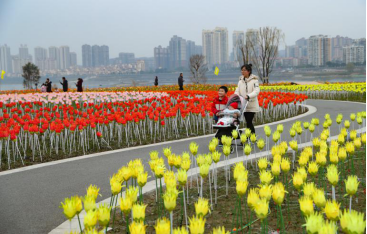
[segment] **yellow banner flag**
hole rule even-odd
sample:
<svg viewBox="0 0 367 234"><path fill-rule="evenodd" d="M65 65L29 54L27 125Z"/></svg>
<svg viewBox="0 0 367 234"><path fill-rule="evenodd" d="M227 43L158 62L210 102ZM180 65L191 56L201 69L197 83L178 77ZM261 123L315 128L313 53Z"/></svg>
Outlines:
<svg viewBox="0 0 367 234"><path fill-rule="evenodd" d="M218 75L219 73L219 69L216 65L214 72L215 75Z"/></svg>
<svg viewBox="0 0 367 234"><path fill-rule="evenodd" d="M2 69L1 75L1 79L4 79L4 76L6 72L3 70Z"/></svg>

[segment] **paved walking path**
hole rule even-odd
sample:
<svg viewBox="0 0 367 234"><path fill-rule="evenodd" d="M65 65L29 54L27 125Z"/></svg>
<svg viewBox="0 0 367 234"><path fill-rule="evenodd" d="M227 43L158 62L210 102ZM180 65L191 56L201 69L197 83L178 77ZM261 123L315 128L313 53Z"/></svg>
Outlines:
<svg viewBox="0 0 367 234"><path fill-rule="evenodd" d="M23 169L4 172L0 173L0 199L1 203L0 218L0 233L48 233L66 220L59 206L65 197L69 197L76 194L83 195L86 193L86 189L90 184L94 184L101 188L100 192L103 196L98 198L97 202L101 201L110 196L110 192L109 177L113 175L120 167L132 159L137 158L141 158L148 170L149 151L156 150L162 152L163 147L168 146L172 147L172 151L179 154L184 151L188 151L189 144L194 138L175 141L170 143L163 143L147 146L131 148L127 150L119 150L60 161ZM334 122L331 128L331 136L338 134L338 128L335 122L336 115L340 113L344 114L344 119L349 119L349 114L365 110L367 106L363 103L355 103L335 101L313 100L308 100L306 104L314 107L310 113L296 119L302 121L309 121L313 118L319 118L322 126L325 113L329 113ZM200 146L199 153L208 153L207 144L213 136L198 137L194 139ZM289 130L295 120L294 119L281 122L284 126L283 140L290 140ZM265 138L262 127L256 129L257 133L261 138ZM270 125L274 132L276 124ZM304 136L302 133L302 142L304 142ZM233 153L232 157L236 157Z"/></svg>

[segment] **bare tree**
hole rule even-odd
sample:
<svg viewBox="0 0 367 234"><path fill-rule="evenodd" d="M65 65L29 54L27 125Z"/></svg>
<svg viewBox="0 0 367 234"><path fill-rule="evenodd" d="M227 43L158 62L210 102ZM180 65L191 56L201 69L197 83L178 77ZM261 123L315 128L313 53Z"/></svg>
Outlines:
<svg viewBox="0 0 367 234"><path fill-rule="evenodd" d="M251 53L249 43L245 43L247 42L241 39L238 39L236 45L237 60L238 60L240 66L244 65L249 63L251 57Z"/></svg>
<svg viewBox="0 0 367 234"><path fill-rule="evenodd" d="M198 55L192 55L190 58L190 70L191 74L190 79L193 83L197 84L202 83L206 83L207 81L206 72L208 71L207 64L205 64L205 56L196 54Z"/></svg>
<svg viewBox="0 0 367 234"><path fill-rule="evenodd" d="M278 47L281 42L284 42L284 35L280 29L268 27L264 27L259 29L258 31L246 34L246 41L249 45L252 55L251 60L255 67L257 71L259 77L263 83L268 83L269 76L272 71L274 63L278 54Z"/></svg>
<svg viewBox="0 0 367 234"><path fill-rule="evenodd" d="M34 64L29 62L22 67L23 72L22 77L24 78L23 83L24 88L28 89L32 89L34 84L35 86L38 84L40 77L41 79L39 68L35 65Z"/></svg>

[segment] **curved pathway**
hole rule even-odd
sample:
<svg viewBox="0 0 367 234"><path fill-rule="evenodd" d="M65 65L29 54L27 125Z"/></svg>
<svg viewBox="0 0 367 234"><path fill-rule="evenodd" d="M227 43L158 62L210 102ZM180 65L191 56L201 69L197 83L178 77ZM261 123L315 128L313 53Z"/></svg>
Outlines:
<svg viewBox="0 0 367 234"><path fill-rule="evenodd" d="M198 137L157 144L107 152L97 154L59 161L3 172L0 173L0 199L1 203L0 218L0 233L48 233L66 220L59 206L65 197L69 197L76 194L84 195L88 186L94 184L101 188L100 192L103 197L99 197L96 202L98 202L110 196L109 177L130 160L136 158L141 158L148 170L149 151L156 150L161 151L163 147L168 146L172 147L173 152L179 154L188 150L189 143L194 140L200 145L199 149L199 153L204 153L208 152L207 145L213 135ZM296 119L300 121L309 121L313 118L319 118L322 125L325 113L329 113L334 122L337 114L342 113L345 119L349 119L349 114L354 112L365 111L366 107L366 103L356 103L335 101L313 100L308 100L306 104L311 106L310 110L307 114L291 119L281 121L284 126L283 138L285 135L288 138L283 140L290 140L289 130ZM333 123L330 136L335 136L338 132L337 125ZM257 133L261 138L265 138L262 126L257 126ZM274 131L277 123L268 124ZM304 142L304 136L302 133L302 142Z"/></svg>

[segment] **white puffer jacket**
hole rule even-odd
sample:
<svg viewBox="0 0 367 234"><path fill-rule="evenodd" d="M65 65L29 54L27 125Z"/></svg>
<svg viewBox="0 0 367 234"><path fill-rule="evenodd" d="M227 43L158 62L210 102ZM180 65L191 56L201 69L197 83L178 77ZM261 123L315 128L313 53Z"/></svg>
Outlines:
<svg viewBox="0 0 367 234"><path fill-rule="evenodd" d="M260 92L259 82L259 78L252 74L247 78L242 77L244 76L240 76L239 79L238 85L236 89L235 94L242 96L245 99L247 94L249 97L249 102L245 111L246 112L259 112L260 110L257 97Z"/></svg>

